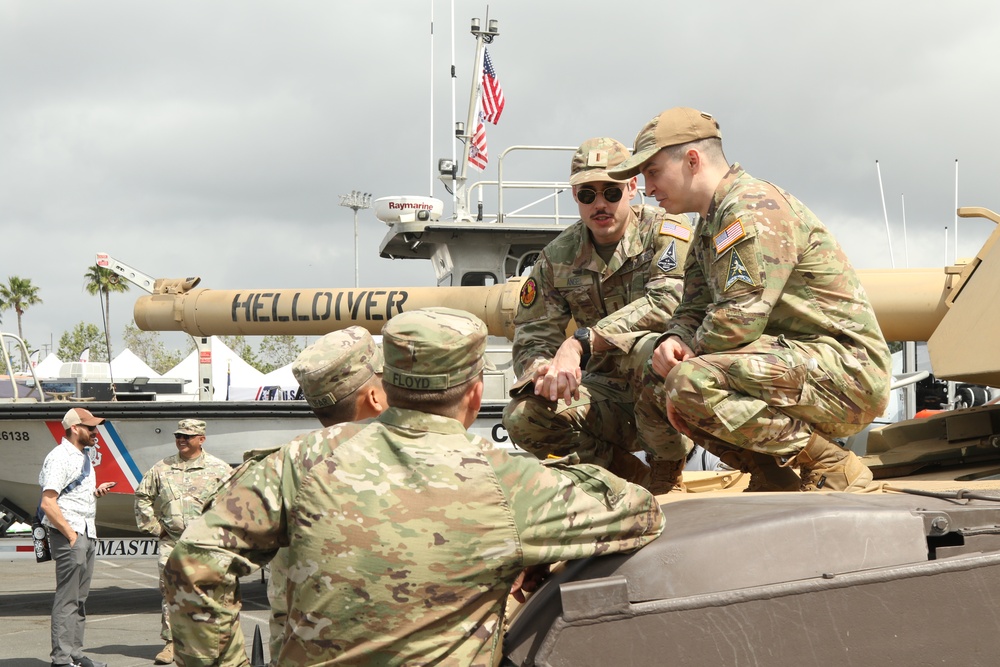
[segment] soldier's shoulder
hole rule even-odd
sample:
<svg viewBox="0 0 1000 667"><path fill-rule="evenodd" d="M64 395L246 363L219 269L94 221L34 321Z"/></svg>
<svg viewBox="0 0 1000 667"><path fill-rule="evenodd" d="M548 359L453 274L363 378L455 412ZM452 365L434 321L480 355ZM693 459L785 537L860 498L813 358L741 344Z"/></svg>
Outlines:
<svg viewBox="0 0 1000 667"><path fill-rule="evenodd" d="M544 247L542 258L547 258L549 262L563 264L572 262L579 253L586 228L582 221L577 221L564 230Z"/></svg>

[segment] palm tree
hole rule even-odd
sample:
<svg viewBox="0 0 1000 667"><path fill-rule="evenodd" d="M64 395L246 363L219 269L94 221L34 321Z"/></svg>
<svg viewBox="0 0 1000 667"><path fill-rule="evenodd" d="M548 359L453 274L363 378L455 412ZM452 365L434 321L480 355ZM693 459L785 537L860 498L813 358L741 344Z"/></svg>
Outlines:
<svg viewBox="0 0 1000 667"><path fill-rule="evenodd" d="M95 264L87 269L85 276L85 290L92 295L100 295L103 300L106 344L108 351L108 359L111 360L110 332L110 292L122 293L129 291L129 284L114 272L108 269L103 268Z"/></svg>
<svg viewBox="0 0 1000 667"><path fill-rule="evenodd" d="M13 309L17 315L18 335L23 341L22 317L26 308L43 302L38 296L38 287L33 285L30 279L24 279L17 276L8 276L8 284L4 285L0 284L0 310ZM21 357L25 368L28 362L22 349Z"/></svg>

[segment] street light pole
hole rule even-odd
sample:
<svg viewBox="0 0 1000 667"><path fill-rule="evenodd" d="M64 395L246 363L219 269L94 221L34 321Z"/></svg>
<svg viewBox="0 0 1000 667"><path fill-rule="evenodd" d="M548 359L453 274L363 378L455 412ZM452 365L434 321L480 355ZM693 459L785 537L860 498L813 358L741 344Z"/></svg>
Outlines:
<svg viewBox="0 0 1000 667"><path fill-rule="evenodd" d="M340 195L340 205L354 210L354 250L355 276L354 287L359 287L359 265L358 242L358 211L361 209L366 209L370 208L372 194L353 190L350 194Z"/></svg>

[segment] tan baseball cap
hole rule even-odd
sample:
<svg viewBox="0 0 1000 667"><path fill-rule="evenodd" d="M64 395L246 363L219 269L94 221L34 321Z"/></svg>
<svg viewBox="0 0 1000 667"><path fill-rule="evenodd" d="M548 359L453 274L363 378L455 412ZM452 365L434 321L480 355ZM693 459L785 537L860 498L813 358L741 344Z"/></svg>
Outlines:
<svg viewBox="0 0 1000 667"><path fill-rule="evenodd" d="M645 163L664 147L679 145L706 138L721 138L721 131L717 121L709 114L687 107L674 107L663 112L646 124L636 137L633 155L614 168L609 170L610 175L618 179L629 178L638 174Z"/></svg>
<svg viewBox="0 0 1000 667"><path fill-rule="evenodd" d="M202 436L206 435L206 422L202 420L192 419L183 419L178 422L178 426L174 433L198 436Z"/></svg>
<svg viewBox="0 0 1000 667"><path fill-rule="evenodd" d="M106 421L102 418L98 418L93 415L88 410L81 408L71 408L65 415L62 420L62 425L66 431L73 425L82 424L88 426L97 426Z"/></svg>
<svg viewBox="0 0 1000 667"><path fill-rule="evenodd" d="M384 376L382 382L407 389L437 391L458 385L473 379L488 365L485 356L487 337L487 328L483 321L467 312L448 308L438 307L405 312L391 318L383 329Z"/></svg>
<svg viewBox="0 0 1000 667"><path fill-rule="evenodd" d="M352 326L345 329L327 334L301 352L293 363L292 372L302 389L304 398L312 408L322 408L334 405L354 392L375 374L383 372L383 362L381 350L367 330L357 326Z"/></svg>
<svg viewBox="0 0 1000 667"><path fill-rule="evenodd" d="M606 137L600 137L587 140L574 153L571 163L570 185L577 185L589 182L611 181L616 182L626 182L632 177L627 177L623 179L611 177L608 172L610 168L619 165L629 157L630 153L626 146L614 139Z"/></svg>

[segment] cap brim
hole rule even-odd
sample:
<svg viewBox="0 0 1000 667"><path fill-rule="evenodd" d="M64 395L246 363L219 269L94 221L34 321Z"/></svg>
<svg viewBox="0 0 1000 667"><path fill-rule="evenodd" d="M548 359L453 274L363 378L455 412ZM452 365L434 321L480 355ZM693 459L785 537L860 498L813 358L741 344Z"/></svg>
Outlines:
<svg viewBox="0 0 1000 667"><path fill-rule="evenodd" d="M105 419L95 417L91 419L81 420L81 424L88 426L98 426L104 423Z"/></svg>
<svg viewBox="0 0 1000 667"><path fill-rule="evenodd" d="M610 170L589 169L578 173L571 176L569 182L573 186L585 183L600 182L606 182L627 183L631 178L631 176L623 177L614 177L610 174Z"/></svg>
<svg viewBox="0 0 1000 667"><path fill-rule="evenodd" d="M657 153L661 147L652 147L631 156L619 165L608 170L609 177L619 180L631 178L638 175L643 165Z"/></svg>

